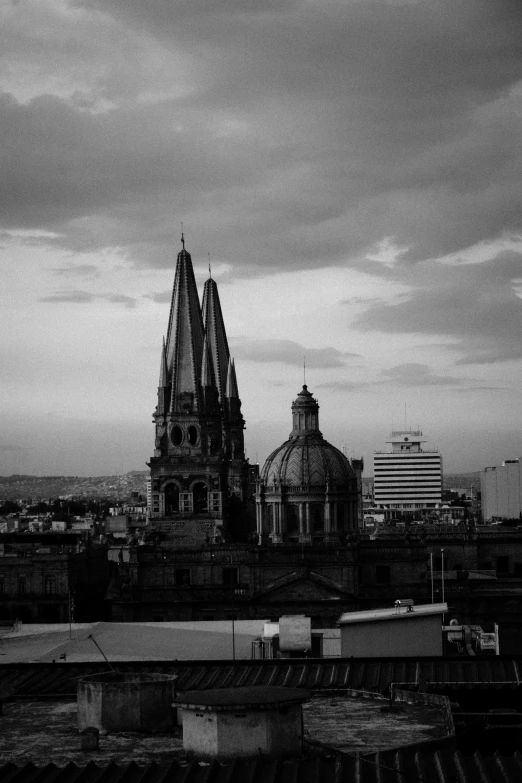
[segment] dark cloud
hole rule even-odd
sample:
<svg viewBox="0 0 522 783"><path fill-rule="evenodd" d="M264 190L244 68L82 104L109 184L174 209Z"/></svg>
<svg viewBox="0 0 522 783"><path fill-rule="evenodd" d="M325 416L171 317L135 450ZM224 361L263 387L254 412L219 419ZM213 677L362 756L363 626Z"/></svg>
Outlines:
<svg viewBox="0 0 522 783"><path fill-rule="evenodd" d="M7 443L1 444L0 442L0 453L16 453L25 452L29 450L27 448L12 444Z"/></svg>
<svg viewBox="0 0 522 783"><path fill-rule="evenodd" d="M332 347L317 349L306 348L298 343L288 340L269 339L270 340L235 341L231 350L235 358L265 363L280 362L292 366L303 366L304 360L308 368L322 368L343 367L349 358L360 358L359 354L342 352Z"/></svg>
<svg viewBox="0 0 522 783"><path fill-rule="evenodd" d="M100 272L98 268L93 264L79 264L77 265L70 265L53 269L54 273L60 276L98 276Z"/></svg>
<svg viewBox="0 0 522 783"><path fill-rule="evenodd" d="M40 301L44 302L59 303L78 303L83 304L92 302L97 298L95 295L84 291L65 291L59 292L41 298Z"/></svg>
<svg viewBox="0 0 522 783"><path fill-rule="evenodd" d="M135 298L120 294L115 294L99 295L83 291L61 291L42 298L39 301L54 303L68 303L87 304L97 300L104 300L111 303L122 304L129 308L134 308L137 303Z"/></svg>
<svg viewBox="0 0 522 783"><path fill-rule="evenodd" d="M448 376L438 375L431 370L428 365L419 363L404 363L384 370L380 373L395 384L410 388L420 386L458 386L462 384L462 380L453 376Z"/></svg>
<svg viewBox="0 0 522 783"><path fill-rule="evenodd" d="M522 272L522 255L514 252L505 252L492 259L481 263L444 264L436 262L426 262L410 269L396 268L395 279L411 286L411 293L407 299L398 303L373 305L355 319L354 326L364 331L378 331L386 333L402 333L443 335L456 341L447 344L447 348L462 353L457 364L487 364L522 358L522 301L515 290L513 281L520 279Z"/></svg>
<svg viewBox="0 0 522 783"><path fill-rule="evenodd" d="M368 383L363 383L341 380L339 381L334 381L316 384L314 386L315 389L326 389L343 392L355 392L368 387Z"/></svg>
<svg viewBox="0 0 522 783"><path fill-rule="evenodd" d="M27 64L83 82L78 93L62 98L43 95L21 104L8 94L0 100L1 198L3 227L57 230L62 246L79 251L118 246L137 263L164 267L174 263L178 219L184 219L196 260L211 251L214 262L231 262L242 275L257 267L302 267L342 263L388 237L404 248L403 262L436 257L522 230L522 201L520 183L522 121L516 84L522 79L522 12L518 0L499 3L463 0L332 2L317 3L289 2L166 2L162 0L87 0L70 5L83 13L64 27L61 17L38 21L46 35L23 36L15 22L6 25L4 56L21 69Z"/></svg>
<svg viewBox="0 0 522 783"><path fill-rule="evenodd" d="M144 295L144 298L149 299L156 303L163 304L171 301L172 297L172 291L170 290L161 292L157 292Z"/></svg>
<svg viewBox="0 0 522 783"><path fill-rule="evenodd" d="M120 294L116 295L109 295L105 297L109 302L119 304L124 304L128 308L135 308L137 303L135 298L126 295Z"/></svg>

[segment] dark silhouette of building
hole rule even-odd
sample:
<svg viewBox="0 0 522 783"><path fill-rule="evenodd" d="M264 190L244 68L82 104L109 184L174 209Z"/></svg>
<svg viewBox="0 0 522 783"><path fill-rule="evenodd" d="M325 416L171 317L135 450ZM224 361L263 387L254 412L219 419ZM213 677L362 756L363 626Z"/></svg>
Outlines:
<svg viewBox="0 0 522 783"><path fill-rule="evenodd" d="M156 435L154 456L150 459L151 481L150 517L156 530L162 532L168 541L195 545L230 538L231 534L246 537L249 531L245 505L248 498L249 466L244 454L243 420L234 363L230 356L217 286L211 276L205 284L201 309L191 260L182 235L182 250L178 255L167 334L162 346L157 406L154 415Z"/></svg>

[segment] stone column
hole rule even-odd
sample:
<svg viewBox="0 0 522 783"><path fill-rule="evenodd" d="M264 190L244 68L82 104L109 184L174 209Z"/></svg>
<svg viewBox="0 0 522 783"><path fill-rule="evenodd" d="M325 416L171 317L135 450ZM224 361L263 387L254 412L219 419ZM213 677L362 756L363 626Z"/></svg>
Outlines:
<svg viewBox="0 0 522 783"><path fill-rule="evenodd" d="M331 514L332 504L330 500L326 500L324 510L324 531L327 536L331 531Z"/></svg>
<svg viewBox="0 0 522 783"><path fill-rule="evenodd" d="M282 539L280 531L281 527L280 512L281 504L276 502L271 504L273 512L272 523L272 528L270 532L270 537L273 543L281 543Z"/></svg>
<svg viewBox="0 0 522 783"><path fill-rule="evenodd" d="M302 502L298 504L299 512L299 543L310 543L311 538L308 532L309 528L308 509L308 503Z"/></svg>

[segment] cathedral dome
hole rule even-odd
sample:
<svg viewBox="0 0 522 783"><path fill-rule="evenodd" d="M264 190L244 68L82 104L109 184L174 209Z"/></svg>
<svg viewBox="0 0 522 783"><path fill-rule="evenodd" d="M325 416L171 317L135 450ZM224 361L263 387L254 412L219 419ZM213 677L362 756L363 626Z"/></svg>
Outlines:
<svg viewBox="0 0 522 783"><path fill-rule="evenodd" d="M332 488L350 483L355 477L354 472L345 456L337 449L321 437L305 435L300 438L290 439L273 452L266 461L261 474L261 479L266 486L274 484L301 486L305 485L323 487L327 484Z"/></svg>
<svg viewBox="0 0 522 783"><path fill-rule="evenodd" d="M355 473L343 453L325 440L318 428L318 415L319 405L305 385L292 405L293 427L289 439L271 454L265 462L260 478L267 487L274 484L291 486L323 487L328 484L331 489L349 484L355 479Z"/></svg>

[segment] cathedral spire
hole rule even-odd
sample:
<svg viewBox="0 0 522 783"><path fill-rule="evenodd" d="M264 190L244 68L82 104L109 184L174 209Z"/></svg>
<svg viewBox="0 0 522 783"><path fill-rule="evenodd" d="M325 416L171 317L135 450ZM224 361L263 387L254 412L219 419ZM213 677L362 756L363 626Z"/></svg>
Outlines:
<svg viewBox="0 0 522 783"><path fill-rule="evenodd" d="M223 404L226 393L228 365L230 356L217 285L211 277L205 282L203 296L203 321L213 365L214 375L219 395L219 400Z"/></svg>
<svg viewBox="0 0 522 783"><path fill-rule="evenodd" d="M165 345L165 340L163 337L162 346L159 381L158 386L158 403L156 413L161 416L164 416L169 405L168 392L169 383L167 369Z"/></svg>
<svg viewBox="0 0 522 783"><path fill-rule="evenodd" d="M201 384L203 388L209 387L214 385L214 382L212 368L212 362L208 346L207 336L205 334L203 346L203 355L201 373Z"/></svg>
<svg viewBox="0 0 522 783"><path fill-rule="evenodd" d="M166 361L167 373L172 386L172 393L170 407L171 412L195 412L201 408L201 395L200 374L202 365L204 332L198 294L190 254L186 251L184 238L182 233L182 250L178 255L169 320L166 348Z"/></svg>
<svg viewBox="0 0 522 783"><path fill-rule="evenodd" d="M162 344L161 363L160 367L159 388L165 388L168 384L167 367L166 356L166 352L165 339L163 336Z"/></svg>
<svg viewBox="0 0 522 783"><path fill-rule="evenodd" d="M239 398L235 368L234 359L229 359L227 378L226 391L226 397L229 399L235 399Z"/></svg>

